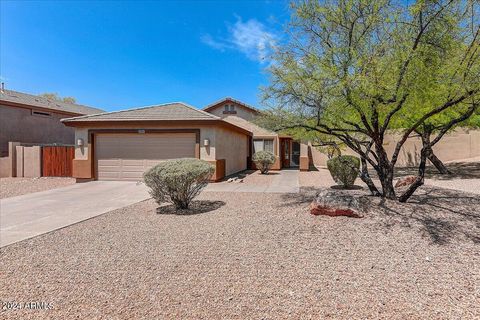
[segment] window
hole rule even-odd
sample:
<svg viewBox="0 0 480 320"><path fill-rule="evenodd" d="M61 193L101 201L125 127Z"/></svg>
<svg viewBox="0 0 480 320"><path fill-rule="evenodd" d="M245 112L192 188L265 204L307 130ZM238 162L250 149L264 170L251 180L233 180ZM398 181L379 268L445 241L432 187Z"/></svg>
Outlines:
<svg viewBox="0 0 480 320"><path fill-rule="evenodd" d="M224 107L224 113L236 113L235 110L235 106L232 104L226 104Z"/></svg>
<svg viewBox="0 0 480 320"><path fill-rule="evenodd" d="M273 143L273 139L266 139L268 140L262 139L255 139L253 142L254 149L254 153L260 151L268 151L272 153L274 153Z"/></svg>

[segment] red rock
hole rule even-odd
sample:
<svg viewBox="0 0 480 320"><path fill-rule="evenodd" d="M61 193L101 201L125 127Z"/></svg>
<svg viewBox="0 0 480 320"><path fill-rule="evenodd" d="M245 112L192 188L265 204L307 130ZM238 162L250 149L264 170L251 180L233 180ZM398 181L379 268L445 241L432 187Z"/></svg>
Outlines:
<svg viewBox="0 0 480 320"><path fill-rule="evenodd" d="M415 176L408 176L401 178L396 182L395 187L397 187L408 186L412 184L416 181L417 177Z"/></svg>
<svg viewBox="0 0 480 320"><path fill-rule="evenodd" d="M344 216L356 218L360 218L364 217L360 215L351 209L347 208L339 208L328 206L321 205L314 201L314 202L311 203L310 208L310 213L313 215L317 215L338 216Z"/></svg>

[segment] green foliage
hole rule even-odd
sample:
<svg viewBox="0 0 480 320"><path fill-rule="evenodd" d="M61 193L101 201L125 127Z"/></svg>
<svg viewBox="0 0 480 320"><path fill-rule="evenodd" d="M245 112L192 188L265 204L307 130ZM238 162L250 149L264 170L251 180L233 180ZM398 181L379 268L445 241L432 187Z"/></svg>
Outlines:
<svg viewBox="0 0 480 320"><path fill-rule="evenodd" d="M360 159L353 156L346 155L342 156L338 156L328 160L327 163L328 170L329 170L332 177L336 183L345 187L349 187L353 186L355 181L358 176L360 165Z"/></svg>
<svg viewBox="0 0 480 320"><path fill-rule="evenodd" d="M376 171L382 182L382 195L392 199L397 199L393 185L393 174L400 150L409 135L427 129L438 133L435 144L442 138L444 133L461 125L472 127L480 126L478 115L480 104L480 8L478 1L460 0L417 1L412 3L384 0L373 1L357 0L333 0L329 1L306 0L293 3L288 36L278 45L269 69L270 85L263 89L263 103L271 109L259 120L264 126L293 133L298 138L310 141L312 133L320 141L325 139L321 135L332 136L355 152ZM384 149L384 136L395 129L403 137L395 143L393 155ZM371 182L369 187L373 194L380 194ZM419 164L419 174L423 172ZM370 179L362 174L362 179Z"/></svg>
<svg viewBox="0 0 480 320"><path fill-rule="evenodd" d="M262 174L266 174L274 163L275 161L275 155L268 151L259 151L254 154L252 159L255 164Z"/></svg>
<svg viewBox="0 0 480 320"><path fill-rule="evenodd" d="M61 101L66 103L70 103L72 104L76 103L76 99L73 97L61 97L56 93L45 93L38 95L41 97L47 98L47 99L55 101Z"/></svg>
<svg viewBox="0 0 480 320"><path fill-rule="evenodd" d="M215 170L214 166L205 161L191 158L178 159L165 161L153 167L144 173L144 182L150 189L151 196L160 204L167 202L174 204L177 209L187 209L190 203L201 191L207 184Z"/></svg>

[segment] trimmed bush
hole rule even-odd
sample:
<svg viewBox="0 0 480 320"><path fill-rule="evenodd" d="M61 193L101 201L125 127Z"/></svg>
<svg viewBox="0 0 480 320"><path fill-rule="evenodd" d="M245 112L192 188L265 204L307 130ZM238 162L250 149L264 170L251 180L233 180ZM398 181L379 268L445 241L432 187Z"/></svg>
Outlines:
<svg viewBox="0 0 480 320"><path fill-rule="evenodd" d="M261 172L262 174L266 174L274 163L275 161L275 157L273 153L266 151L258 151L253 155L252 159L256 166Z"/></svg>
<svg viewBox="0 0 480 320"><path fill-rule="evenodd" d="M181 159L169 160L156 165L143 174L145 184L151 189L150 193L159 205L165 202L170 202L178 209L188 209L190 203L208 183L208 182L215 170L214 166L205 161L192 158L185 158Z"/></svg>
<svg viewBox="0 0 480 320"><path fill-rule="evenodd" d="M330 173L335 182L340 185L347 188L353 186L355 181L358 176L360 165L360 159L356 157L352 156L345 155L343 156L338 156L327 161L327 166Z"/></svg>

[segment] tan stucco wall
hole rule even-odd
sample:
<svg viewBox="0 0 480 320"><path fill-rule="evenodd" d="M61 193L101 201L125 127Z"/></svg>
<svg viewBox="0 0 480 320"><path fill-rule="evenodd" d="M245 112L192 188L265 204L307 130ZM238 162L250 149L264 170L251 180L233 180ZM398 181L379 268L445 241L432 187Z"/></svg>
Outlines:
<svg viewBox="0 0 480 320"><path fill-rule="evenodd" d="M210 113L222 118L233 115L242 118L246 120L251 121L255 118L256 114L250 110L240 105L230 102L225 102L227 103L218 106L208 111ZM225 104L234 104L235 108L236 114L232 114L230 113L224 114L223 112L225 109Z"/></svg>
<svg viewBox="0 0 480 320"><path fill-rule="evenodd" d="M84 128L76 128L75 131L75 159L80 160L84 160L88 159L88 153L89 149L88 140L88 129ZM84 140L83 141L83 146L78 146L76 142L80 139Z"/></svg>
<svg viewBox="0 0 480 320"><path fill-rule="evenodd" d="M216 159L225 159L226 175L230 175L243 170L247 169L248 145L248 136L222 128L217 128L216 133Z"/></svg>
<svg viewBox="0 0 480 320"><path fill-rule="evenodd" d="M455 132L451 133L444 137L434 147L435 154L444 162L467 159L480 156L480 130L472 130L468 131L460 129ZM409 138L405 143L400 152L397 166L409 166L418 164L419 160L419 155L422 145L420 139L416 138ZM385 136L385 147L390 157L392 155L396 144L400 136L395 134L390 134ZM327 156L316 149L317 148L311 148L314 164L320 166L326 166ZM342 154L357 155L352 151L348 149L342 151Z"/></svg>
<svg viewBox="0 0 480 320"><path fill-rule="evenodd" d="M219 158L217 157L216 156L216 140L217 140L215 127L198 127L200 130L200 159L207 160L214 160ZM209 140L209 146L204 146L204 142L205 138Z"/></svg>
<svg viewBox="0 0 480 320"><path fill-rule="evenodd" d="M15 177L16 175L16 146L18 146L21 144L18 142L8 142L8 156L0 158L0 177Z"/></svg>
<svg viewBox="0 0 480 320"><path fill-rule="evenodd" d="M89 178L85 176L90 169L89 165L93 163L91 152L89 152L88 133L89 129L183 129L200 129L200 140L199 144L200 150L200 159L210 161L220 159L226 159L226 174L232 174L239 171L245 170L247 166L246 161L248 153L248 136L219 126L205 125L180 126L172 124L173 125L150 125L141 127L134 125L101 125L75 128L75 142L80 138L85 142L82 147L75 145L74 173L78 169L78 174L83 178ZM206 139L210 140L208 146L204 145ZM88 165L81 161L88 160ZM80 170L80 165L84 168Z"/></svg>
<svg viewBox="0 0 480 320"><path fill-rule="evenodd" d="M41 177L41 146L33 146L29 147L21 146L16 146L16 177L26 177L28 178Z"/></svg>
<svg viewBox="0 0 480 320"><path fill-rule="evenodd" d="M460 129L445 136L435 145L433 149L437 157L445 162L449 161L466 159L480 156L480 130L474 130L468 131ZM406 166L417 165L419 162L422 145L420 138L415 137L407 140L401 150L398 162L398 166ZM393 153L396 144L401 136L397 135L387 135L385 138L385 146L389 155Z"/></svg>
<svg viewBox="0 0 480 320"><path fill-rule="evenodd" d="M64 114L49 112L51 116L32 115L32 109L15 107L0 105L0 157L8 156L8 142L13 141L17 141L23 143L49 143L74 144L74 132L73 128L67 127L59 120L70 116Z"/></svg>

